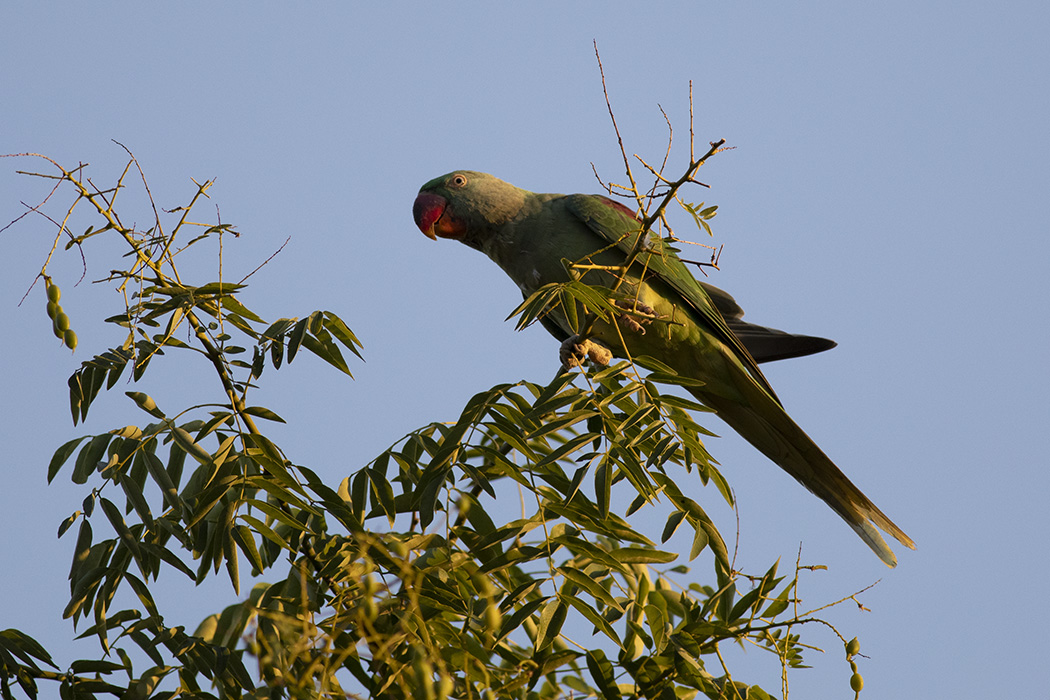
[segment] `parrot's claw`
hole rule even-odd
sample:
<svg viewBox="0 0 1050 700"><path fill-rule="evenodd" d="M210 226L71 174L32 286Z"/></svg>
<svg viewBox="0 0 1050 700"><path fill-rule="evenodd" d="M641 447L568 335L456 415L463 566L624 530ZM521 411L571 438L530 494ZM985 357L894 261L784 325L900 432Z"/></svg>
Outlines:
<svg viewBox="0 0 1050 700"><path fill-rule="evenodd" d="M561 344L559 354L563 369L568 370L574 367L581 366L588 358L597 365L608 366L613 356L611 350L604 345L590 339L582 338L578 335L573 335Z"/></svg>
<svg viewBox="0 0 1050 700"><path fill-rule="evenodd" d="M644 325L649 325L653 320L663 317L654 308L640 301L636 300L628 301L613 301L614 305L631 313L620 314L619 318L630 331L636 332L645 335L645 330Z"/></svg>

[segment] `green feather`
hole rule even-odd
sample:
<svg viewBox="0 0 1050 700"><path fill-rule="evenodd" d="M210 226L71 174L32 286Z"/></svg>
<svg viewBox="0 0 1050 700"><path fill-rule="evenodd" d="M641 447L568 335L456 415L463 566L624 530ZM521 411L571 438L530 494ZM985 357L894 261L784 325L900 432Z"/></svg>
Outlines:
<svg viewBox="0 0 1050 700"><path fill-rule="evenodd" d="M672 287L689 308L694 312L707 331L731 347L749 373L777 401L775 392L759 368L757 363L735 334L730 329L706 292L688 271L684 264L662 239L649 232L634 267L647 271ZM622 206L603 196L577 194L568 196L568 208L593 231L629 255L636 250L641 224L636 217L627 213Z"/></svg>

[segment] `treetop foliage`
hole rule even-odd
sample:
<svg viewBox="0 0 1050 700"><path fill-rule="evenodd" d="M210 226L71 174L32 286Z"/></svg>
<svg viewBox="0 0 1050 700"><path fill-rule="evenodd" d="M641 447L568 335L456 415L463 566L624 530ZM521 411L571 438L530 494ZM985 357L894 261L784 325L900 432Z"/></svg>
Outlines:
<svg viewBox="0 0 1050 700"><path fill-rule="evenodd" d="M58 527L76 537L65 616L98 642L98 655L59 666L42 645L20 630L0 630L0 697L37 697L40 683L57 683L62 698L293 697L489 698L656 697L766 698L766 690L735 678L721 652L727 642L767 650L782 670L781 694L787 695L787 669L804 666L801 628L816 624L847 640L797 599L800 574L816 567L771 565L758 576L740 573L721 533L693 496L697 482L732 505L731 488L704 446L703 406L666 390L690 382L649 357L558 373L546 386L518 380L478 392L453 421L430 423L397 440L376 458L335 481L293 461L263 428L282 417L252 399L267 370L280 370L304 349L347 376L363 345L337 313L323 309L269 322L252 310L248 280L197 279L201 271L179 267L179 254L193 246L219 246L239 234L229 223L197 224L192 215L213 185L205 180L186 204L166 211L156 204L131 153L113 186L98 188L80 166L68 170L45 156L46 172L26 172L52 188L37 208L55 227L54 244L39 272L55 332L70 349L78 344L47 266L60 243L67 250L87 247L103 236L121 240L125 251L105 277L122 303L104 322L120 327L124 341L85 360L68 380L72 420L78 425L105 390L135 386L124 394L143 412L141 423L74 438L57 449L48 467L49 482L63 473L86 490L83 505ZM207 617L193 630L166 621L178 617L177 604L155 597L161 576L202 580L225 575L239 600ZM175 407L151 396L148 369L172 353L187 353L199 361L191 380L202 394L217 387L222 401ZM668 204L679 200L705 233L716 210L678 198L715 146L676 181L661 175L648 195L631 183L640 204L652 204L643 231L657 231ZM543 289L518 308L523 325L539 319L551 304L564 303L601 313L609 292L575 282ZM642 532L636 513L670 510L660 534ZM667 547L675 532L687 533L688 553ZM690 567L710 560L711 572L701 578ZM145 204L149 228L125 224L140 217ZM855 673L856 641L845 653ZM242 597L244 572L255 582Z"/></svg>

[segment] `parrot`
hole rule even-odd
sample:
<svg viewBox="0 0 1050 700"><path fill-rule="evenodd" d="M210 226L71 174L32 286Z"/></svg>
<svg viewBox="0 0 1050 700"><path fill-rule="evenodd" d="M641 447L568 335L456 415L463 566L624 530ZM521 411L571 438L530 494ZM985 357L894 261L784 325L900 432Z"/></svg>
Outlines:
<svg viewBox="0 0 1050 700"><path fill-rule="evenodd" d="M414 223L428 238L457 240L489 256L515 283L526 298L546 284L569 282L575 273L586 284L609 289L623 313L594 319L585 338L578 336L563 309L555 306L540 321L561 343L563 365L582 364L585 357L604 365L613 357L652 357L681 375L703 383L684 387L748 442L824 502L846 522L888 567L896 566L896 556L880 534L881 530L912 550L915 542L864 495L788 414L758 364L823 351L836 345L828 339L792 334L742 321L743 311L728 293L695 278L665 238L643 231L641 221L631 209L605 195L537 193L522 189L487 173L459 169L424 183L413 204Z"/></svg>

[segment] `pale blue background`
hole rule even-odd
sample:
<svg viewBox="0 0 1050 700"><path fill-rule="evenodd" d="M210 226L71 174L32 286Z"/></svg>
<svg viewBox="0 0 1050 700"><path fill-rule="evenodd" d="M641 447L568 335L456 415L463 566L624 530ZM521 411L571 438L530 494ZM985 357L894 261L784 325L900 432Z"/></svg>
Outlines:
<svg viewBox="0 0 1050 700"><path fill-rule="evenodd" d="M194 189L190 178L217 178L212 200L244 235L226 248L228 278L247 273L291 236L283 253L253 279L246 301L270 318L326 307L342 315L366 345L352 383L305 356L277 374L267 372L258 401L284 415L294 427L275 431L293 460L311 466L333 483L426 420L454 419L468 396L497 382L551 377L557 346L539 327L519 334L503 319L519 300L517 289L484 257L452 242L428 242L412 225L410 207L420 183L455 168L478 168L539 191L597 191L589 163L610 179L622 180L618 149L608 120L591 41L597 38L627 149L659 161L666 137L662 103L686 145L688 80L694 81L698 143L724 137L737 149L716 157L701 173L714 189L694 194L720 206L714 229L725 250L712 281L734 293L754 321L835 338L841 346L825 355L768 366L768 376L794 417L868 494L919 543L889 572L832 513L732 433L709 444L738 493L742 525L740 563L754 571L804 545L804 560L830 566L802 583L807 604L845 595L883 578L862 600L870 614L845 605L828 617L862 642L865 698L1046 696L1047 563L1047 326L1050 13L1044 3L804 3L751 5L676 2L658 5L561 3L291 4L6 4L0 11L0 152L42 151L65 164L86 161L97 184L110 184L125 159L114 138L136 152L160 206L182 205ZM73 357L51 338L41 288L16 307L48 250L53 230L32 217L0 234L0 324L5 329L0 376L3 486L0 490L0 626L27 630L67 662L75 657L62 619L73 536L55 541L56 527L81 501L66 472L48 489L44 470L55 447L74 436L146 419L120 392L140 388L171 408L218 388L185 386L201 365L156 363L148 383L101 396L86 427L70 427L65 380L79 362L121 338L98 322L121 307L108 285L92 285L110 262L89 247L85 283L77 254L60 254L51 267L82 345ZM791 677L795 697L847 697L849 672L835 638L815 628L811 639L830 651ZM234 599L228 584L188 587L172 577L166 622L188 626ZM26 158L0 160L0 218L6 224L43 191L13 171L44 167ZM778 691L778 670L771 656L747 652L744 677ZM691 476L682 479L732 534L734 515Z"/></svg>

